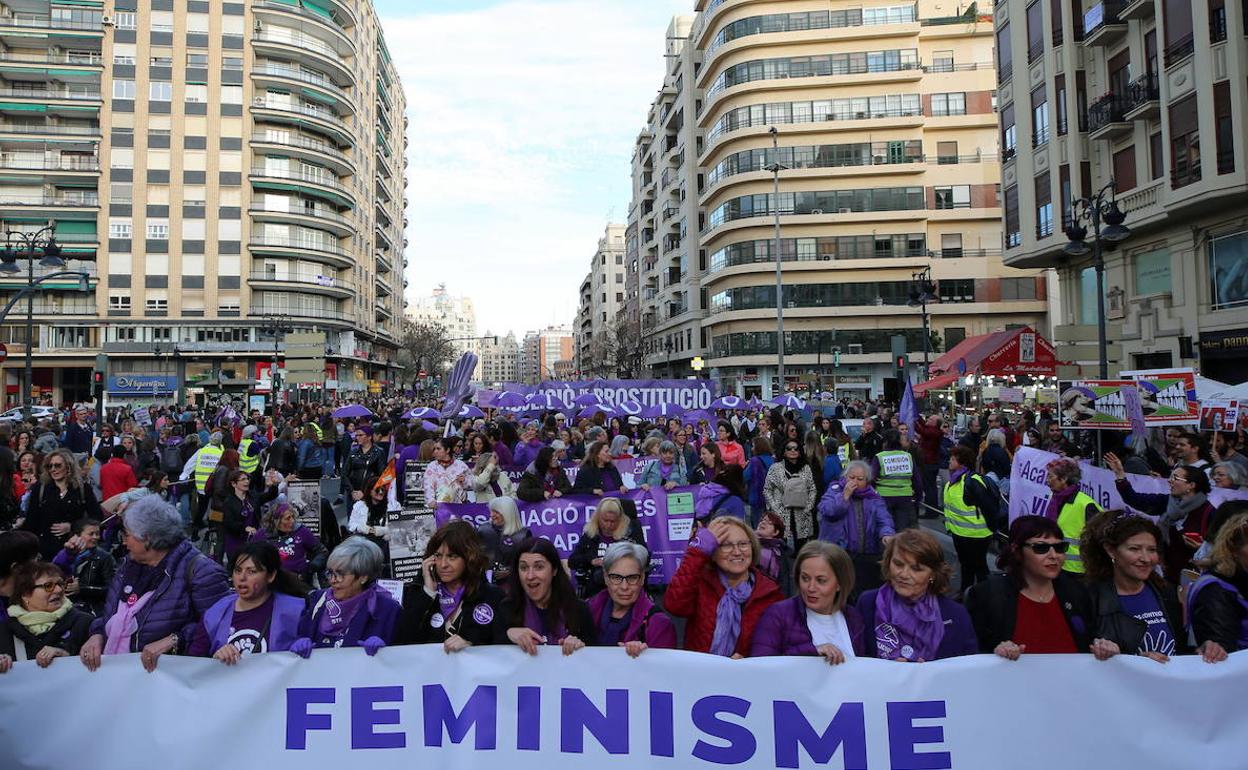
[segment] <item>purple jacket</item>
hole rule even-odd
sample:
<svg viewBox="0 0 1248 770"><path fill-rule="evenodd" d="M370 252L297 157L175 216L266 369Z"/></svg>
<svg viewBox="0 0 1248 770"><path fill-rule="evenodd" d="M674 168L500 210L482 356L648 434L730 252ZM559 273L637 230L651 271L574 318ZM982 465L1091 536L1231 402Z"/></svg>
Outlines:
<svg viewBox="0 0 1248 770"><path fill-rule="evenodd" d="M394 642L397 623L402 607L384 590L376 588L377 595L372 614L364 607L351 619L340 646L345 647L358 647L366 639L375 636L380 638L388 645ZM298 625L298 636L315 640L319 634L317 630L321 617L325 611L325 604L322 600L331 589L323 589L312 593L307 597Z"/></svg>
<svg viewBox="0 0 1248 770"><path fill-rule="evenodd" d="M818 506L820 516L819 539L839 545L851 553L862 554L878 554L882 552L882 537L896 534L894 524L883 498L871 487L862 498L844 500L842 484L838 483L828 487ZM863 513L860 526L852 503L856 499L861 500Z"/></svg>
<svg viewBox="0 0 1248 770"><path fill-rule="evenodd" d="M666 613L660 610L650 614L654 605L643 590L632 608L629 625L618 641L643 641L649 648L668 649L677 649L677 635L673 621ZM610 600L608 591L600 591L588 601L590 615L596 625L598 623ZM646 625L645 638L641 638L640 633L644 621Z"/></svg>
<svg viewBox="0 0 1248 770"><path fill-rule="evenodd" d="M274 602L273 613L266 639L269 652L288 651L297 637L298 624L304 605L304 600L287 594L273 593ZM236 593L230 592L205 613L202 623L209 639L208 656L226 644L230 636L236 598Z"/></svg>
<svg viewBox="0 0 1248 770"><path fill-rule="evenodd" d="M945 632L936 654L936 660L979 653L979 645L969 613L964 606L944 596L939 596L938 601L945 628ZM863 593L859 598L857 608L866 626L866 657L878 657L874 631L875 623L875 605L878 589L873 589Z"/></svg>
<svg viewBox="0 0 1248 770"><path fill-rule="evenodd" d="M750 657L783 656L813 656L818 654L812 640L812 636L806 621L806 606L801 596L795 596L766 608L755 630L751 646ZM853 644L853 651L856 656L865 656L863 619L853 606L848 605L842 610Z"/></svg>
<svg viewBox="0 0 1248 770"><path fill-rule="evenodd" d="M174 633L178 634L180 646L188 645L203 615L229 591L224 568L212 559L199 553L188 540L184 540L169 552L164 562L164 577L154 590L154 595L137 615L137 630L131 637L130 652L139 652L145 645ZM118 567L107 593L103 614L91 624L91 635L104 634L105 625L116 611L122 595L127 556Z"/></svg>
<svg viewBox="0 0 1248 770"><path fill-rule="evenodd" d="M539 452L544 446L541 441L536 438L526 444L522 442L518 443L513 453L511 467L521 470L527 469L528 465L535 461Z"/></svg>

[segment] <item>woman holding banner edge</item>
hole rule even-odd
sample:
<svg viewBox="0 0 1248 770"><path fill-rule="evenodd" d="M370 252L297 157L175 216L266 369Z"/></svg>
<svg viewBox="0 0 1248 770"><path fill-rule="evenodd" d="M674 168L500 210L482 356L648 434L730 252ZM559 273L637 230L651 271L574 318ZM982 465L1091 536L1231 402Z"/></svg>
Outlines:
<svg viewBox="0 0 1248 770"><path fill-rule="evenodd" d="M462 520L455 520L444 525L435 532L427 545L422 566L423 585L409 585L404 593L403 607L396 630L397 644L441 643L447 653L458 652L473 646L501 643L506 639L502 624L503 592L484 579L489 560L472 525Z"/></svg>
<svg viewBox="0 0 1248 770"><path fill-rule="evenodd" d="M574 588L554 546L550 541L542 538L534 538L521 544L508 581L507 598L502 608L507 628L506 637L529 655L536 655L539 645L555 645L561 647L564 655L570 655L596 640L596 628L586 604L576 597Z"/></svg>
<svg viewBox="0 0 1248 770"><path fill-rule="evenodd" d="M595 595L588 603L590 614L597 624L596 646L622 646L629 656L635 658L647 649L675 649L677 645L677 633L671 618L654 604L646 594L645 587L649 556L645 547L632 542L617 542L607 548L602 560L602 569L605 576L606 590Z"/></svg>

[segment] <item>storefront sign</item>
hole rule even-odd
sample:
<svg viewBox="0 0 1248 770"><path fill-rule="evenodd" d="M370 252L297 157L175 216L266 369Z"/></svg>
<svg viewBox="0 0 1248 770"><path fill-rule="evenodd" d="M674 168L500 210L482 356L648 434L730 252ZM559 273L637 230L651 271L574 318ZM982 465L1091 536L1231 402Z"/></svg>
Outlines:
<svg viewBox="0 0 1248 770"><path fill-rule="evenodd" d="M179 382L176 376L156 375L140 375L136 374L111 376L107 380L107 391L110 395L121 396L149 396L175 393Z"/></svg>
<svg viewBox="0 0 1248 770"><path fill-rule="evenodd" d="M1226 331L1208 332L1201 333L1199 339L1200 353L1202 358L1218 359L1248 357L1248 328L1241 328Z"/></svg>

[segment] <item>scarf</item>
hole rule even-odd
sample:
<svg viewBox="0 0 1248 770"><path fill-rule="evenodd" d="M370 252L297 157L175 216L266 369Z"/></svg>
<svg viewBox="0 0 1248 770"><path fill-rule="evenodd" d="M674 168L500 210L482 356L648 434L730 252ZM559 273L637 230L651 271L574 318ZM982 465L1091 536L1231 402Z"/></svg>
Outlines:
<svg viewBox="0 0 1248 770"><path fill-rule="evenodd" d="M1063 506L1073 499L1080 490L1079 486L1069 485L1061 491L1052 494L1049 501L1044 515L1051 520L1056 521Z"/></svg>
<svg viewBox="0 0 1248 770"><path fill-rule="evenodd" d="M133 594L128 595L133 601L122 599L118 601L117 609L105 624L106 643L103 653L107 655L125 653L130 651L131 638L138 628L138 623L136 616L154 595L154 591L149 591L137 597Z"/></svg>
<svg viewBox="0 0 1248 770"><path fill-rule="evenodd" d="M952 472L950 476L950 485L955 484L965 475L968 473L968 469L964 468L960 468L957 470Z"/></svg>
<svg viewBox="0 0 1248 770"><path fill-rule="evenodd" d="M345 600L337 600L333 598L332 591L327 591L325 597L325 610L318 624L318 632L323 635L337 638L345 635L348 628L355 616L360 610L366 608L371 613L375 606L377 593L374 586L369 586L355 596Z"/></svg>
<svg viewBox="0 0 1248 770"><path fill-rule="evenodd" d="M734 586L730 586L727 576L719 572L719 579L725 590L718 603L716 610L716 623L709 653L729 658L734 654L741 631L742 611L743 606L751 596L753 587L753 575Z"/></svg>
<svg viewBox="0 0 1248 770"><path fill-rule="evenodd" d="M1164 533L1175 527L1182 526L1190 514L1202 508L1207 502L1206 494L1197 492L1185 499L1170 496L1165 512L1158 523Z"/></svg>
<svg viewBox="0 0 1248 770"><path fill-rule="evenodd" d="M664 464L660 462L659 466L660 477L663 482L668 481L675 467L674 464Z"/></svg>
<svg viewBox="0 0 1248 770"><path fill-rule="evenodd" d="M928 661L934 660L945 632L944 625L937 597L930 593L925 593L922 598L912 603L897 595L892 586L887 583L877 591L875 602L876 622L874 630L879 658L887 659L923 660Z"/></svg>
<svg viewBox="0 0 1248 770"><path fill-rule="evenodd" d="M569 634L562 618L556 620L553 626L548 626L548 622L554 613L553 608L548 608L544 611L537 607L535 603L525 596L524 626L543 636L547 645L557 645Z"/></svg>
<svg viewBox="0 0 1248 770"><path fill-rule="evenodd" d="M547 471L543 478L543 483L544 491L548 493L552 493L557 490L557 483L560 473L559 469L552 469Z"/></svg>
<svg viewBox="0 0 1248 770"><path fill-rule="evenodd" d="M50 612L27 610L18 605L9 605L8 610L8 615L16 620L33 635L38 636L49 630L72 609L73 605L67 598L63 598L61 605L58 609Z"/></svg>
<svg viewBox="0 0 1248 770"><path fill-rule="evenodd" d="M803 467L807 467L807 462L803 459L794 462L785 457L784 464L785 469L791 476L800 474Z"/></svg>
<svg viewBox="0 0 1248 770"><path fill-rule="evenodd" d="M441 614L448 623L458 610L464 596L466 586L462 585L454 592L449 591L443 585L439 584L437 590Z"/></svg>

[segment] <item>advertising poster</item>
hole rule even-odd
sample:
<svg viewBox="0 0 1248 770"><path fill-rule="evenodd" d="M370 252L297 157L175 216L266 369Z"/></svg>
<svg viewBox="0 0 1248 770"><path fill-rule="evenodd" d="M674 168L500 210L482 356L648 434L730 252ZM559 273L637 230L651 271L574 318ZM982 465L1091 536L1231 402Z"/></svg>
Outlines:
<svg viewBox="0 0 1248 770"><path fill-rule="evenodd" d="M1135 380L1078 380L1059 382L1060 422L1063 429L1100 429L1131 430L1127 399L1123 394L1124 389L1136 389Z"/></svg>

